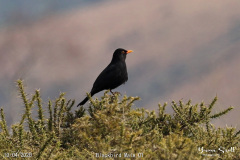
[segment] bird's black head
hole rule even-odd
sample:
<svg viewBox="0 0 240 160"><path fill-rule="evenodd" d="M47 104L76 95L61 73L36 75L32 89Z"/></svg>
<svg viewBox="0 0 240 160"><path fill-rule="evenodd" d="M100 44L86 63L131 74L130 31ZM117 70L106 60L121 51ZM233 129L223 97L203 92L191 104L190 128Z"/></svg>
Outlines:
<svg viewBox="0 0 240 160"><path fill-rule="evenodd" d="M112 62L119 61L120 60L121 61L125 61L126 57L127 54L133 52L132 50L127 50L120 48L118 48L118 50L117 48L113 54Z"/></svg>

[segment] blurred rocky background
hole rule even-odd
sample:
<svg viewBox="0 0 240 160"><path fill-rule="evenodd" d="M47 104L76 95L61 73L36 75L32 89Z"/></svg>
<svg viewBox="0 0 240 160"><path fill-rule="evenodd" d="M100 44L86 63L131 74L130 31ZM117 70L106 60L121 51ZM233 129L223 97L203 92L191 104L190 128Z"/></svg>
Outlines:
<svg viewBox="0 0 240 160"><path fill-rule="evenodd" d="M91 88L94 81L98 75L109 63L116 48L122 48L134 50L127 58L129 78L128 82L115 90L130 96L140 96L142 101L136 102L136 107L142 107L150 109L158 109L156 104L180 100L186 101L190 99L196 103L204 102L209 104L216 94L219 98L215 110L220 111L233 105L235 109L219 121L214 121L217 126L232 126L240 128L239 116L240 112L240 7L240 1L236 0L220 1L216 0L208 1L195 0L197 1L185 0L181 1L133 0L112 1L106 0L71 0L67 1L61 0L43 1L17 0L0 0L0 104L5 110L7 121L9 125L17 121L22 113L22 102L18 96L15 81L20 78L25 80L28 94L40 87L43 101L47 102L48 98L53 99L61 92L66 92L68 98L75 99L79 103ZM104 93L100 92L94 97L99 97ZM171 107L168 105L168 112L171 113Z"/></svg>

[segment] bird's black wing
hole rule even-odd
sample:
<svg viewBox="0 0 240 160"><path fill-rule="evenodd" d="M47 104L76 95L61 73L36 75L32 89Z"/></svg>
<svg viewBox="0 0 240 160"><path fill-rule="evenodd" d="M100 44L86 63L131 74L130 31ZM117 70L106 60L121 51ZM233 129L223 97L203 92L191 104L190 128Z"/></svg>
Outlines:
<svg viewBox="0 0 240 160"><path fill-rule="evenodd" d="M127 82L127 73L125 73L126 71L126 66L122 66L122 64L109 64L100 74L95 81L93 85L92 91L91 92L95 94L96 93L106 89L113 89L124 83L126 80ZM123 76L124 74L124 78Z"/></svg>

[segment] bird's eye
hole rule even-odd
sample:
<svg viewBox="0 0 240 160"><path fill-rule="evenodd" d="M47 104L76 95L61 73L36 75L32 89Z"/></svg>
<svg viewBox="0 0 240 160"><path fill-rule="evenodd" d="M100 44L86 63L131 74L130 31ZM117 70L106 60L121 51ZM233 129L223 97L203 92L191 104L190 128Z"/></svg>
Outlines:
<svg viewBox="0 0 240 160"><path fill-rule="evenodd" d="M122 54L125 54L127 52L123 51L122 50Z"/></svg>

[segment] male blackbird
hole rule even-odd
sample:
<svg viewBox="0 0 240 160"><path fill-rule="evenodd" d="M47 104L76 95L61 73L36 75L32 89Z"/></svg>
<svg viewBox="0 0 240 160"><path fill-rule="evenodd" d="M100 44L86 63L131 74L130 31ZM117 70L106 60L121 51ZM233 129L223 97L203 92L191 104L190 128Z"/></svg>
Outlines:
<svg viewBox="0 0 240 160"><path fill-rule="evenodd" d="M127 54L133 52L132 50L126 50L121 48L117 48L113 54L113 55L112 59L110 63L100 74L97 78L94 83L91 91L90 94L92 96L97 93L103 90L107 90L108 89L113 93L111 90L114 89L124 83L128 80L128 76L127 69L125 61L126 57ZM88 97L86 97L83 101L78 104L78 106L83 105L88 101Z"/></svg>

